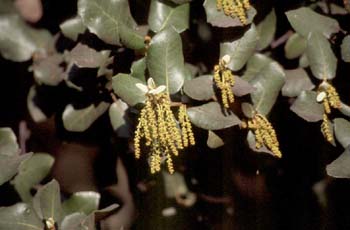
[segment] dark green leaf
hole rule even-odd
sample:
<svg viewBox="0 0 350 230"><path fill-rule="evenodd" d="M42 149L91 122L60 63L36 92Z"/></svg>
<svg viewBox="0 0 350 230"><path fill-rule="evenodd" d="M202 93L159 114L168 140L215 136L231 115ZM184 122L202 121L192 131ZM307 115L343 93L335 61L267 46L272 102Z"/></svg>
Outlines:
<svg viewBox="0 0 350 230"><path fill-rule="evenodd" d="M213 76L211 75L204 75L195 78L191 80L185 81L184 86L184 92L190 97L196 100L203 101L210 100L215 94L213 86Z"/></svg>
<svg viewBox="0 0 350 230"><path fill-rule="evenodd" d="M90 31L95 34L101 39L107 43L115 45L124 45L129 48L134 49L140 49L144 48L144 38L136 32L137 25L131 15L128 2L127 0L78 0L78 13L82 19L84 25L87 26Z"/></svg>
<svg viewBox="0 0 350 230"><path fill-rule="evenodd" d="M347 35L343 40L341 46L341 53L343 61L348 62L350 62L350 35Z"/></svg>
<svg viewBox="0 0 350 230"><path fill-rule="evenodd" d="M257 31L259 35L259 39L257 44L257 48L258 50L262 50L268 47L271 43L273 41L276 30L276 16L275 11L273 8L272 10L264 19L264 20L257 25Z"/></svg>
<svg viewBox="0 0 350 230"><path fill-rule="evenodd" d="M126 119L127 113L126 115L126 111L128 108L127 104L123 102L123 101L119 99L119 100L115 102L110 106L109 111L109 115L112 126L114 130L115 130L119 137L123 137L127 138L131 136L130 129L130 127Z"/></svg>
<svg viewBox="0 0 350 230"><path fill-rule="evenodd" d="M350 150L348 146L345 151L335 160L326 167L327 174L332 177L339 178L350 178Z"/></svg>
<svg viewBox="0 0 350 230"><path fill-rule="evenodd" d="M17 155L19 151L19 147L17 141L17 139L14 133L11 129L12 128L0 128L0 155L4 155L11 156Z"/></svg>
<svg viewBox="0 0 350 230"><path fill-rule="evenodd" d="M210 148L215 149L220 147L224 145L224 143L222 139L217 135L213 131L209 130L208 133L207 146Z"/></svg>
<svg viewBox="0 0 350 230"><path fill-rule="evenodd" d="M350 145L350 122L342 118L337 118L335 119L334 120L334 131L336 138L341 145L345 148Z"/></svg>
<svg viewBox="0 0 350 230"><path fill-rule="evenodd" d="M60 193L60 188L58 183L56 180L52 180L52 181L48 183L39 189L35 195L33 199L33 205L34 209L40 218L44 220L48 220L49 218L53 219L55 223L60 223L60 222L62 218L62 211Z"/></svg>
<svg viewBox="0 0 350 230"><path fill-rule="evenodd" d="M337 63L337 59L334 54L331 48L329 41L325 37L320 34L315 33L311 33L308 39L308 43L306 51L307 57L309 61L311 70L314 76L322 81L324 78L329 79L333 79L336 75Z"/></svg>
<svg viewBox="0 0 350 230"><path fill-rule="evenodd" d="M248 60L253 54L255 50L257 43L259 39L259 36L255 26L253 24L250 29L239 39L232 42L228 42L222 43L220 45L220 57L222 57L227 54L231 58L229 63L228 66L231 70L235 71L239 70L245 65Z"/></svg>
<svg viewBox="0 0 350 230"><path fill-rule="evenodd" d="M145 84L140 79L134 78L127 74L117 74L117 75L113 77L113 89L116 94L124 101L130 106L134 106L139 103L143 103L145 101L146 97L145 98L145 93L139 89L136 85L138 83Z"/></svg>
<svg viewBox="0 0 350 230"><path fill-rule="evenodd" d="M81 213L72 213L74 214L66 215L61 224L61 229L64 230L86 230L86 227L82 224L87 217L85 214ZM89 230L91 230L90 228Z"/></svg>
<svg viewBox="0 0 350 230"><path fill-rule="evenodd" d="M87 215L88 215L99 208L98 207L100 199L100 194L92 191L81 191L83 192L78 192L74 193L71 197L62 204L64 215L68 215L76 212L83 213Z"/></svg>
<svg viewBox="0 0 350 230"><path fill-rule="evenodd" d="M18 169L21 163L22 162L30 157L33 154L18 155L14 155L12 156L0 154L0 185L1 185L11 179L18 171Z"/></svg>
<svg viewBox="0 0 350 230"><path fill-rule="evenodd" d="M52 86L57 86L64 78L64 69L60 65L63 61L63 56L60 54L55 54L53 55L48 57L44 59L39 60L35 62L34 63L32 67L34 74L34 78L40 85L41 83Z"/></svg>
<svg viewBox="0 0 350 230"><path fill-rule="evenodd" d="M21 198L25 202L29 202L32 198L30 191L34 186L39 184L49 173L54 162L54 158L48 154L44 153L36 153L30 158L22 163L19 168L18 173L12 182L11 182L14 186Z"/></svg>
<svg viewBox="0 0 350 230"><path fill-rule="evenodd" d="M276 101L280 91L285 81L285 75L284 71L280 65L276 62L272 62L264 68L257 76L250 81L250 84L255 87L256 90L253 92L251 94L252 101L256 111L263 115L267 115L270 111Z"/></svg>
<svg viewBox="0 0 350 230"><path fill-rule="evenodd" d="M272 59L267 56L262 54L256 53L251 57L247 63L246 71L242 77L242 79L249 82L250 81L263 69L269 64L273 61Z"/></svg>
<svg viewBox="0 0 350 230"><path fill-rule="evenodd" d="M151 30L157 33L164 29L168 27L173 27L179 34L185 30L189 27L189 16L190 10L189 3L180 5L171 4L171 3L160 0L152 0L148 19L148 23Z"/></svg>
<svg viewBox="0 0 350 230"><path fill-rule="evenodd" d="M61 32L63 33L65 37L72 39L73 41L77 41L78 37L78 35L84 33L84 32L86 29L80 17L78 16L75 17L71 19L69 19L62 23L60 25Z"/></svg>
<svg viewBox="0 0 350 230"><path fill-rule="evenodd" d="M216 102L209 102L209 103L196 107L192 107L187 110L188 115L192 123L196 126L203 129L212 130L216 130L228 128L237 125L241 122L237 116L233 113L228 114L224 114L221 105Z"/></svg>
<svg viewBox="0 0 350 230"><path fill-rule="evenodd" d="M62 115L63 124L66 130L74 132L82 132L88 129L93 123L96 120L109 108L109 103L102 102L97 105L98 106L93 105L93 104L85 108L81 109L74 109L74 107L70 104L67 105Z"/></svg>
<svg viewBox="0 0 350 230"><path fill-rule="evenodd" d="M292 111L305 120L309 122L315 122L319 121L323 119L324 109L322 104L320 104L316 101L317 93L318 92L310 91L303 91L298 97L291 107L290 108Z"/></svg>
<svg viewBox="0 0 350 230"><path fill-rule="evenodd" d="M286 57L288 59L292 59L296 58L300 56L305 52L307 45L307 40L303 37L297 33L295 33L289 37L284 48Z"/></svg>
<svg viewBox="0 0 350 230"><path fill-rule="evenodd" d="M187 3L193 1L191 0L169 0L177 4L182 4Z"/></svg>
<svg viewBox="0 0 350 230"><path fill-rule="evenodd" d="M229 16L226 16L223 11L218 11L216 7L216 0L205 0L204 5L203 3L206 12L207 18L207 22L214 26L221 27L232 27L243 26L243 25L237 17L233 18ZM256 11L252 6L251 8L247 13L248 17L247 22L249 25L253 20L257 12Z"/></svg>
<svg viewBox="0 0 350 230"><path fill-rule="evenodd" d="M170 94L174 94L180 90L184 82L185 73L184 60L182 49L182 44L180 35L171 27L164 30L159 33L152 38L146 59L147 66L151 77L152 77L157 85L164 85L168 87Z"/></svg>
<svg viewBox="0 0 350 230"><path fill-rule="evenodd" d="M19 203L8 207L1 207L0 210L0 229L5 230L42 230L44 229L44 225L42 221L41 221L34 211L29 205L23 203Z"/></svg>
<svg viewBox="0 0 350 230"><path fill-rule="evenodd" d="M40 52L45 50L46 46L52 38L50 34L45 30L38 30L34 29L29 26L17 15L0 15L0 36L1 40L0 45L0 52L3 57L10 60L19 62L26 61L31 59L34 52Z"/></svg>
<svg viewBox="0 0 350 230"><path fill-rule="evenodd" d="M309 8L305 7L300 8L295 10L288 11L286 14L289 21L295 31L304 37L307 38L310 32L316 33L320 33L329 39L331 34L339 32L340 28L337 20L322 15L315 12Z"/></svg>
<svg viewBox="0 0 350 230"><path fill-rule="evenodd" d="M302 91L306 90L310 90L314 88L315 86L311 81L305 70L301 68L290 70L285 70L286 77L286 81L282 89L282 94L283 96L292 97L297 97Z"/></svg>
<svg viewBox="0 0 350 230"><path fill-rule="evenodd" d="M130 76L131 74L131 76L140 80L145 84L146 84L145 74L146 68L146 59L144 58L142 58L138 60L133 62L130 70L131 70Z"/></svg>

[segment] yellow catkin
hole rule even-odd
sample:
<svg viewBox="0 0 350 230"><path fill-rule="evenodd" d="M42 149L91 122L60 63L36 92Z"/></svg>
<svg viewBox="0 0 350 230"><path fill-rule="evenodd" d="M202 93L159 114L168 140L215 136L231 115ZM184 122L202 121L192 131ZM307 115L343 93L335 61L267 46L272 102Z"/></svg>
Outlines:
<svg viewBox="0 0 350 230"><path fill-rule="evenodd" d="M232 87L234 86L235 82L235 77L232 73L230 69L227 68L228 61L225 61L223 57L219 62L219 64L214 66L214 82L218 89L220 90L221 94L222 105L226 108L228 109L233 102L234 104L234 95L232 91ZM226 57L228 58L230 57L225 55Z"/></svg>
<svg viewBox="0 0 350 230"><path fill-rule="evenodd" d="M330 142L330 143L334 141L329 121L327 114L323 114L323 120L321 126L321 131L328 142Z"/></svg>
<svg viewBox="0 0 350 230"><path fill-rule="evenodd" d="M255 140L256 142L255 146L258 150L259 149L264 146L265 146L272 152L275 157L281 158L282 154L279 148L279 141L278 141L276 133L273 127L266 117L261 114L256 114L255 116L246 122L245 122L243 126L240 127L245 128L247 128L252 130L255 136Z"/></svg>
<svg viewBox="0 0 350 230"><path fill-rule="evenodd" d="M141 154L141 141L143 138L145 146L149 148L149 159L150 171L153 175L161 170L161 165L162 159L165 159L169 173L174 173L174 168L172 159L172 155L177 156L180 150L187 146L195 144L194 137L192 130L192 127L186 112L186 106L181 105L179 109L179 125L171 109L171 103L168 93L163 93L153 94L147 93L145 105L141 111L137 126L136 127L134 140L135 158L140 158Z"/></svg>
<svg viewBox="0 0 350 230"><path fill-rule="evenodd" d="M243 25L247 25L247 12L251 7L249 0L217 0L216 2L216 6L218 11L223 11L225 15L229 16L233 18L237 17Z"/></svg>

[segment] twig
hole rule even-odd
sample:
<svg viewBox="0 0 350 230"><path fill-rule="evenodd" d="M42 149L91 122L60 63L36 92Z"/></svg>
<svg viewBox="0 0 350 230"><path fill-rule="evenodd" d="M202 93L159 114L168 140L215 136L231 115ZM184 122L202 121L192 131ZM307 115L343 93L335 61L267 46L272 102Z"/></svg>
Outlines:
<svg viewBox="0 0 350 230"><path fill-rule="evenodd" d="M271 48L274 49L279 46L286 42L293 33L290 29L289 31L288 31L283 35L271 43Z"/></svg>

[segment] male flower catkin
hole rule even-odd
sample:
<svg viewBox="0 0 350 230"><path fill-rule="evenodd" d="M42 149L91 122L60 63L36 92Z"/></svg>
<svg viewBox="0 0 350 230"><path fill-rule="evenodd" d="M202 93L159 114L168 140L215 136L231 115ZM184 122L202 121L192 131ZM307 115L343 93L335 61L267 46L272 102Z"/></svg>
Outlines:
<svg viewBox="0 0 350 230"><path fill-rule="evenodd" d="M222 9L225 14L226 15L232 17L232 18L237 17L239 18L240 22L244 25L248 24L247 23L247 16L246 11L248 11L251 7L249 0L218 0L216 1L217 5L217 10L221 11Z"/></svg>
<svg viewBox="0 0 350 230"><path fill-rule="evenodd" d="M140 159L141 151L141 139L144 139L145 145L150 149L149 158L150 170L152 174L161 171L161 164L164 159L167 164L169 173L174 173L174 168L172 159L172 155L177 156L179 150L195 144L194 136L192 131L192 127L186 112L186 107L183 105L180 106L179 113L178 124L171 109L171 102L168 93L163 91L167 88L163 86L156 87L152 77L148 81L148 86L141 84L137 84L137 87L144 91L146 94L146 100L145 105L141 112L136 129L134 139L135 157Z"/></svg>
<svg viewBox="0 0 350 230"><path fill-rule="evenodd" d="M341 107L341 102L338 94L334 86L331 85L327 80L323 80L323 81L319 86L317 92L318 92L317 97L316 99L318 103L322 103L324 108L325 113L323 115L323 120L321 126L321 131L328 142L333 142L334 140L331 130L330 124L328 116L331 112L331 108L336 109L342 108Z"/></svg>
<svg viewBox="0 0 350 230"><path fill-rule="evenodd" d="M225 55L220 59L219 64L214 66L214 81L218 89L220 90L221 94L222 103L224 107L228 109L230 106L234 101L234 95L232 91L232 87L233 87L235 83L235 79L230 69L227 68L227 65L230 61L230 57L229 55Z"/></svg>
<svg viewBox="0 0 350 230"><path fill-rule="evenodd" d="M276 133L273 127L266 117L261 114L256 113L254 117L245 122L242 123L242 128L247 128L253 131L253 132L255 136L256 144L255 148L259 149L264 146L265 146L272 152L275 157L281 158L282 154L279 148L279 144Z"/></svg>

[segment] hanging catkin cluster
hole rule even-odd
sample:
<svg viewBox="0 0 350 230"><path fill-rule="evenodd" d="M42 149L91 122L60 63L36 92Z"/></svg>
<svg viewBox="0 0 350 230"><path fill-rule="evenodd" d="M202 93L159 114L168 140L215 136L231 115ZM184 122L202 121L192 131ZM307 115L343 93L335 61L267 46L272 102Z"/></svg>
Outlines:
<svg viewBox="0 0 350 230"><path fill-rule="evenodd" d="M217 9L219 10L223 10L223 11L227 16L231 16L232 18L237 17L238 17L242 24L245 25L247 24L247 16L246 11L248 11L251 7L249 0L217 0Z"/></svg>
<svg viewBox="0 0 350 230"><path fill-rule="evenodd" d="M145 106L141 111L134 137L135 157L140 159L141 151L141 144L140 146L141 139L144 139L146 145L150 150L149 156L151 173L159 172L161 168L161 162L165 159L169 172L174 174L174 168L172 159L172 155L177 156L179 151L185 147L195 144L194 136L192 131L192 127L186 112L186 107L181 104L178 115L178 124L171 109L171 102L168 94L163 92L159 93L147 93L146 98Z"/></svg>
<svg viewBox="0 0 350 230"><path fill-rule="evenodd" d="M254 133L256 142L256 148L259 149L264 146L266 146L272 152L275 157L281 158L282 154L279 148L279 143L277 138L276 133L273 127L266 117L261 114L256 113L253 118L249 120L245 123L245 122L242 123L242 127L245 128L251 129Z"/></svg>
<svg viewBox="0 0 350 230"><path fill-rule="evenodd" d="M333 142L334 139L331 131L330 122L328 116L331 112L331 108L337 109L341 108L341 102L338 94L335 88L330 83L325 80L319 85L318 89L317 102L322 103L324 108L325 113L323 115L323 120L321 126L321 131L327 140L329 142Z"/></svg>
<svg viewBox="0 0 350 230"><path fill-rule="evenodd" d="M230 60L230 56L229 55L225 55L221 60L220 58L219 64L214 66L214 81L218 89L220 90L221 94L222 103L225 108L229 108L232 103L234 102L234 95L232 91L232 87L234 86L235 82L235 78L230 69L227 68L227 64L228 64Z"/></svg>

